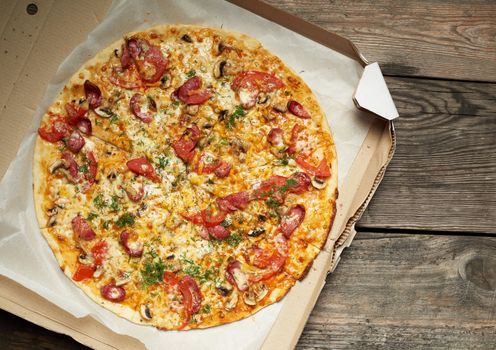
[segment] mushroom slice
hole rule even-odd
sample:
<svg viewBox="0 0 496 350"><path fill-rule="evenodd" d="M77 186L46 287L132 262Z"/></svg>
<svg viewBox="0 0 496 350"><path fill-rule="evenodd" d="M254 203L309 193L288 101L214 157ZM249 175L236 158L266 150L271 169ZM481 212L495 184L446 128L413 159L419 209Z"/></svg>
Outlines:
<svg viewBox="0 0 496 350"><path fill-rule="evenodd" d="M255 300L258 302L262 300L268 293L268 288L265 284L261 283L259 283L252 286L252 291L254 292L255 296Z"/></svg>
<svg viewBox="0 0 496 350"><path fill-rule="evenodd" d="M231 292L233 289L233 287L228 283L223 283L217 287L217 291L223 296L228 296Z"/></svg>
<svg viewBox="0 0 496 350"><path fill-rule="evenodd" d="M48 220L47 221L47 227L53 227L56 223L56 217L54 214L53 216L49 216Z"/></svg>
<svg viewBox="0 0 496 350"><path fill-rule="evenodd" d="M243 299L246 305L252 306L256 305L256 296L253 290L251 289L249 290L243 294Z"/></svg>
<svg viewBox="0 0 496 350"><path fill-rule="evenodd" d="M221 61L217 61L214 65L213 72L213 74L216 79L221 78L224 74L224 67L225 67L227 62L224 60L219 60Z"/></svg>
<svg viewBox="0 0 496 350"><path fill-rule="evenodd" d="M311 182L312 186L317 189L321 189L325 188L327 184L325 180L326 179L324 179L314 176L313 178L312 176Z"/></svg>
<svg viewBox="0 0 496 350"><path fill-rule="evenodd" d="M51 174L52 174L57 170L61 168L65 168L64 169L68 167L68 162L63 159L59 159L50 165L48 169Z"/></svg>
<svg viewBox="0 0 496 350"><path fill-rule="evenodd" d="M231 295L227 300L224 306L224 308L228 311L229 311L235 308L237 304L238 300L238 294L236 290L233 290L232 294Z"/></svg>
<svg viewBox="0 0 496 350"><path fill-rule="evenodd" d="M116 279L115 286L121 286L126 284L131 281L131 276L127 273L123 273L123 274L117 277Z"/></svg>
<svg viewBox="0 0 496 350"><path fill-rule="evenodd" d="M266 232L265 228L261 227L260 228L256 228L252 230L248 233L248 236L253 237L257 237L261 235Z"/></svg>
<svg viewBox="0 0 496 350"><path fill-rule="evenodd" d="M161 83L160 86L162 89L166 89L170 87L172 83L172 76L169 74L165 74L160 80Z"/></svg>
<svg viewBox="0 0 496 350"><path fill-rule="evenodd" d="M190 35L186 34L184 34L181 38L184 42L191 43L193 42L193 40Z"/></svg>
<svg viewBox="0 0 496 350"><path fill-rule="evenodd" d="M78 257L79 264L80 263L84 265L92 265L94 262L93 258L89 255L85 253L81 253Z"/></svg>
<svg viewBox="0 0 496 350"><path fill-rule="evenodd" d="M152 309L150 305L151 304L141 304L140 309L140 316L141 316L143 320L149 321L151 320L153 316Z"/></svg>
<svg viewBox="0 0 496 350"><path fill-rule="evenodd" d="M257 103L260 104L265 104L269 101L270 97L269 95L263 92L261 92L257 97Z"/></svg>
<svg viewBox="0 0 496 350"><path fill-rule="evenodd" d="M110 108L106 107L97 107L94 111L97 115L103 118L111 118L114 114Z"/></svg>
<svg viewBox="0 0 496 350"><path fill-rule="evenodd" d="M98 278L103 275L104 270L102 266L103 265L98 265L94 273L93 274L93 278Z"/></svg>
<svg viewBox="0 0 496 350"><path fill-rule="evenodd" d="M272 102L274 103L272 105L273 109L279 112L283 113L287 112L288 108L287 107L287 102L282 100L283 99L278 99Z"/></svg>
<svg viewBox="0 0 496 350"><path fill-rule="evenodd" d="M185 108L185 113L191 116L195 116L198 112L199 110L199 105L187 105Z"/></svg>

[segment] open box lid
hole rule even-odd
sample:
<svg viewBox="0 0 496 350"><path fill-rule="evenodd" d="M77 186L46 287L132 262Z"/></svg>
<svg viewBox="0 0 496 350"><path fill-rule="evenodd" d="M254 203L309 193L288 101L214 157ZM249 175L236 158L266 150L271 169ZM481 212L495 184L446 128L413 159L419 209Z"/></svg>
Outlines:
<svg viewBox="0 0 496 350"><path fill-rule="evenodd" d="M25 40L19 40L35 29L33 35L38 36L45 25L54 25L48 21L48 12L52 11L51 16L58 18L67 26L71 22L63 12L93 8L95 13L104 13L108 7L109 1L94 3L83 0L77 4L57 3L47 0L42 13L33 23L21 23L15 16L21 11L25 11L28 1L13 3L4 2L0 6L3 18L8 20L3 21L2 36L8 39L0 43L2 50L12 50L9 46L17 40L22 41L24 45L16 46L4 68L7 80L2 86L3 104L7 106L0 113L0 124L11 124L15 121L7 116L18 115L16 130L26 130L34 109L41 93L37 90L34 96L30 91L30 79L34 76L43 81L48 81L59 62L41 62L35 66L26 66L27 57L36 55L36 50L52 44L50 37L41 37ZM324 283L327 272L335 267L341 250L353 239L353 225L359 217L360 208L365 208L382 177L385 167L391 158L394 142L391 123L386 123L378 118L372 127L360 157L367 164L358 169L354 184L344 184L356 191L356 195L344 202L344 195L340 199L341 203L347 210L340 213L341 217L336 220L335 254L321 254L319 260L315 264L318 268L308 274L303 288L311 287L313 291L310 297L305 296L305 302L300 304L299 311L300 322L289 325L282 319L278 319L275 326L266 340L265 347L269 349L271 344L294 346L310 313ZM366 66L355 96L356 103L363 109L389 120L397 113L377 64L367 65L366 61L351 42L335 34L329 32L259 1L230 1L236 4L346 55ZM109 330L103 333L95 320L90 328L87 320L77 319L37 296L22 297L23 287L0 276L0 307L50 329L67 334L83 343L96 348L137 348L136 341L114 333ZM385 111L377 108L377 101L368 98L371 88L376 88L375 93L385 101L389 101L389 106ZM91 15L83 16L89 21L84 24L84 28L89 30L102 20ZM0 162L1 170L5 170L12 157L3 155ZM86 33L72 33L71 42L79 42L85 37ZM20 137L18 132L16 141L11 135L7 135L7 143L15 148ZM62 58L61 48L54 42L53 50ZM290 293L294 302L298 303L302 294ZM10 22L16 23L17 32L11 32ZM23 105L21 112L13 110L16 105ZM382 80L382 87L377 89L377 79ZM112 333L111 338L102 335Z"/></svg>

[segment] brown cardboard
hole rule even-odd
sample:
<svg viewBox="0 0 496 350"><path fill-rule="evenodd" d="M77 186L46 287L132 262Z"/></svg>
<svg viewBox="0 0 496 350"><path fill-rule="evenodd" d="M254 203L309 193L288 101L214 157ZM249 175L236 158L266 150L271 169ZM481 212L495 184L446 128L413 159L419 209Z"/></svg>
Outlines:
<svg viewBox="0 0 496 350"><path fill-rule="evenodd" d="M0 54L2 58L0 73L3 79L0 92L0 133L4 148L0 158L0 172L2 176L14 156L21 139L30 125L36 107L41 99L46 85L62 61L77 43L81 42L103 17L110 4L109 0L96 2L88 0L73 2L42 0L37 3L39 10L35 16L29 16L25 10L30 1L22 0L17 2L0 2L0 29L3 37L0 43ZM294 347L325 282L325 277L337 264L341 251L350 244L354 236L354 224L358 220L376 189L392 156L395 143L393 125L377 118L372 126L362 147L350 170L350 174L343 186L338 202L338 213L328 242L310 270L306 278L297 284L288 295L282 310L264 344L265 349ZM46 328L69 335L83 344L100 349L140 349L145 347L135 339L113 333L92 318L76 318L11 280L0 276L0 307ZM360 62L364 67L368 63L352 43L343 38L258 1L231 0L235 3L346 55Z"/></svg>

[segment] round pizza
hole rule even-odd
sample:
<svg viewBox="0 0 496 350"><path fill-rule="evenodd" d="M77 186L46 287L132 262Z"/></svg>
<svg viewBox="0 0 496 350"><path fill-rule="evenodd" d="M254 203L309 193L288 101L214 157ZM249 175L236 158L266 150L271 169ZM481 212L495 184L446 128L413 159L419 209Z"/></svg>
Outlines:
<svg viewBox="0 0 496 350"><path fill-rule="evenodd" d="M89 60L76 72L44 115L38 133L34 156L34 198L40 229L54 253L63 272L96 303L133 322L151 325L164 330L204 328L242 319L281 299L299 279L303 278L324 245L336 212L337 182L337 157L331 133L316 98L307 85L278 58L250 37L220 29L181 25L168 25L128 34Z"/></svg>

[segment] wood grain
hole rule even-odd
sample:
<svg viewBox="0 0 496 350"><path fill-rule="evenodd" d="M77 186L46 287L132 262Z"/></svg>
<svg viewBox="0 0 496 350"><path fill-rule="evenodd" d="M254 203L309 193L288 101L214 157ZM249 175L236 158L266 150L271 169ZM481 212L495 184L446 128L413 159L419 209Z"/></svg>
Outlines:
<svg viewBox="0 0 496 350"><path fill-rule="evenodd" d="M496 135L496 84L490 84L390 77L387 82L401 116L395 123L398 143L396 153L383 181L358 226L362 228L425 229L430 230L496 233Z"/></svg>
<svg viewBox="0 0 496 350"><path fill-rule="evenodd" d="M359 233L351 247L346 250L336 271L330 275L298 344L298 348L311 349L456 349L487 349L494 348L496 337L494 330L496 323L496 237L479 237Z"/></svg>
<svg viewBox="0 0 496 350"><path fill-rule="evenodd" d="M326 29L346 37L354 42L369 61L380 63L384 73L389 75L416 76L485 81L496 81L496 5L492 0L427 1L417 0L405 1L383 0L372 1L366 0L349 1L343 0L263 0L274 6L289 12Z"/></svg>

